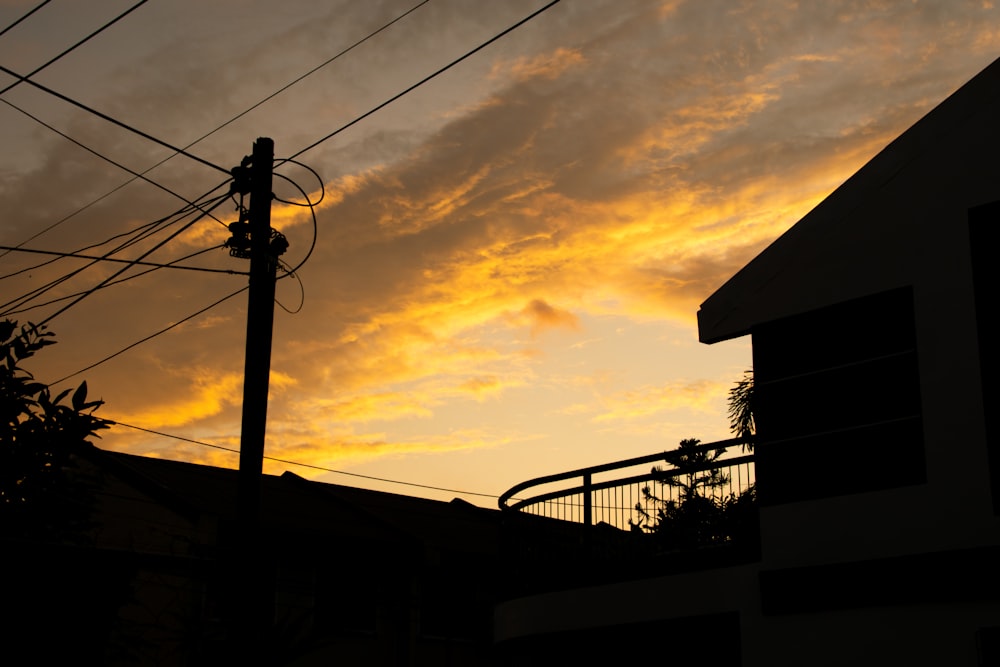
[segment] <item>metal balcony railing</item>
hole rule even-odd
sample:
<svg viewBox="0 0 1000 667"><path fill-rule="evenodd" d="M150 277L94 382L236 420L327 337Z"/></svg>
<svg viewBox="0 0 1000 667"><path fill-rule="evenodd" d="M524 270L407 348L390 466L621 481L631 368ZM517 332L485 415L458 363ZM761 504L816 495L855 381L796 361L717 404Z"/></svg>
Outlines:
<svg viewBox="0 0 1000 667"><path fill-rule="evenodd" d="M670 452L654 454L532 479L516 485L502 495L499 500L500 509L588 525L605 524L625 531L642 518L637 505L650 515L654 515L658 505L643 489L648 490L661 500L677 500L678 488L660 482L668 478L717 469L727 478L725 485L708 490L711 496L720 499L745 492L755 481L754 455L742 453L747 440L739 438L698 445L697 451L726 450L718 459L710 463L678 469L670 465L665 458ZM513 499L529 489L534 493L529 497ZM660 469L653 472L654 464Z"/></svg>

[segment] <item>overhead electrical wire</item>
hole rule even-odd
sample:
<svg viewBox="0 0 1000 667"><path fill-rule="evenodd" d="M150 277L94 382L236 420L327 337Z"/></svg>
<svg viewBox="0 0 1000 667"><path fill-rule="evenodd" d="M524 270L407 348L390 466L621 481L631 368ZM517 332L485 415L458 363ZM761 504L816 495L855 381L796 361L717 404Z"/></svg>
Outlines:
<svg viewBox="0 0 1000 667"><path fill-rule="evenodd" d="M431 0L422 0L415 5L379 28L365 36L295 79L210 131L184 146L186 150L239 119L278 95L341 57L385 30L404 18ZM103 195L76 210L25 240L22 244L31 241L79 214L83 211L147 174L180 153L175 153L166 157L139 173L126 169L133 177L122 183ZM69 137L60 132L59 134L72 141ZM27 113L19 109L23 113Z"/></svg>
<svg viewBox="0 0 1000 667"><path fill-rule="evenodd" d="M293 272L279 258L279 267L286 271L286 274L294 278L298 284L300 289L300 304L293 310L288 308L275 297L275 303L290 315L298 314L303 308L305 300L305 291L304 286L300 277L297 273Z"/></svg>
<svg viewBox="0 0 1000 667"><path fill-rule="evenodd" d="M116 17L32 71L24 77L18 77L17 81L0 90L0 96L50 66L122 19L147 2L149 0L141 0ZM135 178L142 178L143 174L138 174L79 142L10 102L6 100L0 99L4 103L86 150L120 168L133 174ZM48 227L22 242L18 247L36 238L102 199L109 195L105 195L86 205L69 216ZM47 4L49 0L44 1L3 31L4 33ZM159 184L149 179L144 179L148 182L185 201L187 200ZM0 257L6 256L6 251ZM32 81L27 83L35 85ZM117 191L117 187L112 192Z"/></svg>
<svg viewBox="0 0 1000 667"><path fill-rule="evenodd" d="M15 110L81 148L114 166L134 176L133 180L140 179L169 194L193 206L195 205L186 198L163 185L146 177L144 172L140 173L133 170L112 159L52 126L31 113L6 100L0 99L2 103ZM219 219L212 217L218 222L224 225ZM35 238L47 229L31 238Z"/></svg>
<svg viewBox="0 0 1000 667"><path fill-rule="evenodd" d="M50 2L52 0L43 0L42 2L16 20L1 31L0 32L0 38L9 31L38 11Z"/></svg>
<svg viewBox="0 0 1000 667"><path fill-rule="evenodd" d="M126 266L80 296L69 304L61 308L41 321L39 324L46 324L55 318L80 302L85 298L98 289L119 276L132 266ZM136 262L142 260L185 231L206 216L207 212L202 213L147 251L135 259ZM215 208L228 198L228 196L222 199L210 208L209 212Z"/></svg>
<svg viewBox="0 0 1000 667"><path fill-rule="evenodd" d="M199 157L132 126L84 104L78 101L30 79L0 64L0 71L18 79L22 82L57 98L145 139L184 156L203 165L229 175L230 170L217 165L203 158Z"/></svg>
<svg viewBox="0 0 1000 667"><path fill-rule="evenodd" d="M146 223L139 228L128 232L124 232L108 238L103 241L91 244L78 249L72 252L81 252L104 245L118 238L132 234L137 233L143 229L162 224L162 220ZM58 261L58 257L37 264L22 268L0 276L0 280L11 278L43 267ZM15 250L12 249L0 254L0 259ZM21 249L26 241L13 248Z"/></svg>
<svg viewBox="0 0 1000 667"><path fill-rule="evenodd" d="M233 275L249 275L249 272L224 269L178 265L171 263L157 263L100 256L86 255L75 253L59 252L0 245L0 249L28 253L56 256L60 258L74 258L116 263L125 263L137 266L149 266L163 268L214 273L223 273Z"/></svg>
<svg viewBox="0 0 1000 667"><path fill-rule="evenodd" d="M97 198L84 205L24 240L17 246L19 247L41 236L62 224L108 197L137 179L138 177L133 178L123 183ZM0 259L10 252L11 251L6 251L0 254ZM141 173L143 174L148 173L149 169ZM1 279L9 276L0 276ZM182 201L187 201L184 197Z"/></svg>
<svg viewBox="0 0 1000 667"><path fill-rule="evenodd" d="M550 2L458 58L454 60L373 108L318 140L296 152L288 160L296 158L334 137L421 86L482 50L559 3L562 0L552 0Z"/></svg>
<svg viewBox="0 0 1000 667"><path fill-rule="evenodd" d="M303 196L307 203L303 204L282 200L277 200L290 205L307 206L310 210L313 227L313 234L309 249L301 261L293 268L287 270L286 275L294 275L310 258L316 246L318 235L318 223L315 210L315 205L325 197L325 187L314 170L304 165L300 165L310 170L320 180L321 190L321 195L319 200L315 203L310 201L306 192L297 182L281 174L274 173L274 175L291 183Z"/></svg>
<svg viewBox="0 0 1000 667"><path fill-rule="evenodd" d="M279 161L279 165L289 161L298 164L294 159L340 133L470 57L561 1L552 1L475 48L384 102L319 140L302 149L289 158ZM19 80L4 90L7 90L21 82L26 83L66 101L106 120L146 138L179 154L193 159L225 173L230 171L188 153L183 149L178 148L121 122L29 79L31 75L23 76L0 65L0 70ZM373 32L307 72L213 130L188 145L190 147L263 104L282 92L386 29L428 2L429 0L422 1ZM108 161L139 178L170 158L167 158L144 172L137 173L108 159ZM88 150L93 151L60 132L61 135ZM134 9L148 0L142 0ZM95 152L99 157L106 158Z"/></svg>
<svg viewBox="0 0 1000 667"><path fill-rule="evenodd" d="M265 460L312 469L318 471L337 474L375 481L457 494L498 499L500 495L467 491L392 479L339 470L313 464L302 463L290 460L264 455ZM101 417L101 419L108 424L120 426L182 441L206 447L239 454L239 449L231 448L145 428Z"/></svg>
<svg viewBox="0 0 1000 667"><path fill-rule="evenodd" d="M297 163L295 159L377 112L381 109L452 68L560 2L560 0L553 0L542 7L473 49L348 123L300 150L289 158L280 161L276 166L289 162ZM229 171L186 152L186 149L179 149L63 95L14 72L0 65L0 70L17 79L50 94L164 147L229 175ZM310 468L326 472L347 475L389 483L402 484L414 487L467 495L496 498L496 495L464 491L352 473L273 457L265 456L267 460ZM56 381L52 385L58 384L68 379L93 368L199 315L246 290L249 287L243 287L178 322L171 325L132 344L105 358ZM78 298L41 322L45 324L78 303L84 298L98 289L108 285L112 280L153 252L167 243L218 206L217 202L212 207L137 259L129 261L129 265L94 287L80 294ZM365 40L361 40L325 63L307 73L210 133L211 134L220 129L309 75ZM111 424L118 425L191 442L197 444L238 453L240 451L154 431L111 420L105 420ZM287 204L307 206L311 209L315 233L316 227L315 207L318 202L311 202L303 189L297 183L282 176L294 184L307 200L304 204L279 200ZM316 239L314 234L313 242L305 258L293 269L288 271L288 275L294 275L310 256L315 246ZM396 22L428 1L424 0L407 12L369 36L370 37ZM141 177L130 170L125 170L134 174L135 178ZM163 162L153 166L151 170Z"/></svg>
<svg viewBox="0 0 1000 667"><path fill-rule="evenodd" d="M20 79L0 90L0 95L2 95L59 60L133 12L149 0L140 0L135 4L123 12L113 19L102 26L35 69L23 77L13 74L8 71L7 73ZM39 9L46 3L41 4L19 20L18 23L25 18Z"/></svg>
<svg viewBox="0 0 1000 667"><path fill-rule="evenodd" d="M364 119L467 59L560 2L560 0L553 0L542 7L446 65L345 125L299 151L288 158L281 160L277 166L286 162L294 162L296 158ZM43 325L77 303L91 293L111 280L107 279L98 286L87 291L70 304L43 320ZM186 226L139 258L140 260L173 238L187 227ZM312 246L302 262L288 273L293 274L304 264L311 254L315 244L315 237ZM312 211L315 226L315 215L314 204L307 204ZM308 203L308 197L302 189L292 181L304 196ZM127 267L110 277L115 278L127 269ZM27 81L31 85L39 86L35 82ZM1 65L0 71L6 71ZM178 149L178 153L184 153Z"/></svg>
<svg viewBox="0 0 1000 667"><path fill-rule="evenodd" d="M187 321L219 305L225 301L248 289L248 285L239 290L177 322L126 347L90 365L51 383L53 386L104 363L139 345L140 344L166 332L182 323ZM298 189L308 203L298 205L307 206L310 208L314 225L314 234L313 243L305 258L293 269L288 269L281 261L282 268L286 270L288 276L295 277L299 284L302 291L302 303L304 303L304 288L296 272L306 261L311 253L315 243L316 219L314 208L315 204L310 202L306 193L294 180L279 174L278 176L288 181ZM63 300L66 298L79 297L71 306L98 289L104 288L125 280L110 282L105 281L94 288L89 289L84 292L54 300L37 306L48 305ZM111 260L118 261L132 265L140 265L155 266L150 271L160 268L181 268L179 267L173 267L167 264L156 264L134 260ZM280 307L291 314L295 314L301 310L302 304L295 310L290 310L278 301L274 300ZM246 275L246 272L239 272L215 269L210 271L217 272L223 271L229 273ZM42 322L44 324L63 311L59 311ZM97 261L107 260L106 257L97 257L95 258L85 257L87 259L93 259ZM146 271L127 278L130 279L150 272ZM23 309L19 311L9 311L4 314L12 314L16 312L22 312L29 309ZM68 253L57 253L69 256L78 256ZM305 165L301 165L313 172L315 175L315 171ZM231 194L226 194L223 199L228 199ZM121 274L121 271L112 276L112 278ZM181 261L188 258L183 258L175 261ZM199 254L205 251L199 251ZM123 271L130 267L126 267Z"/></svg>
<svg viewBox="0 0 1000 667"><path fill-rule="evenodd" d="M377 106L317 141L302 149L290 157L279 161L279 165L288 162L301 164L294 159L364 119L467 59L560 2L560 0L553 0L483 43ZM201 162L226 173L229 171L203 160L169 144L146 134L43 86L0 65L0 70L28 84L54 95L120 126L183 155ZM258 106L283 90L299 81L402 18L427 2L428 0L423 1L389 23L294 81L251 108ZM293 273L305 263L305 259L296 267L288 273ZM315 245L315 234L313 243L306 257L307 260ZM312 208L317 203L300 204ZM302 192L308 203L308 196L299 188ZM314 226L315 224L315 211L313 210ZM138 177L139 175L126 169ZM309 170L316 174L315 170Z"/></svg>
<svg viewBox="0 0 1000 667"><path fill-rule="evenodd" d="M290 157L279 162L279 166L286 162L295 162L295 158L312 149L381 109L467 59L560 2L560 0L553 0L468 52L409 87L345 125L299 151ZM43 323L49 321L77 303L95 290L105 285L130 267L126 267L95 287L79 296L76 300L49 316ZM0 66L0 71L4 71L24 82L48 92L77 105L81 105L20 75ZM192 222L175 233L136 260L141 260L173 238L189 226ZM316 240L314 233L314 239L305 259L288 274L292 274L300 268L310 256L315 246ZM313 215L314 225L314 232L316 226L314 205L302 189L295 184L307 201ZM152 137L146 137L173 150L177 153L188 155L183 151ZM105 116L99 112L88 109L101 117ZM225 170L209 163L210 166L223 171ZM106 117L109 121L120 124L110 117ZM131 131L138 131L121 124ZM196 220L204 216L199 216Z"/></svg>
<svg viewBox="0 0 1000 667"><path fill-rule="evenodd" d="M317 180L320 186L320 198L314 202L310 201L304 190L291 179L285 176L276 173L275 175L295 184L306 200L305 203L288 201L275 197L275 200L286 204L307 207L312 207L317 206L325 199L325 185L320 175L308 165L290 158L279 160L281 164L294 164L308 170Z"/></svg>
<svg viewBox="0 0 1000 667"><path fill-rule="evenodd" d="M16 310L8 310L3 313L4 316L18 314L71 299L84 294L85 290L36 304ZM99 289L103 289L117 285L144 276L161 268L172 268L173 262L163 265L158 265L141 272L127 276L106 284L99 287ZM183 257L173 261L175 262L184 261L204 253L218 250L224 247L223 245L216 246L202 249ZM232 273L242 275L246 275L246 273L233 271Z"/></svg>
<svg viewBox="0 0 1000 667"><path fill-rule="evenodd" d="M99 260L89 263L33 289L0 305L0 308L20 308L24 306L89 268L97 264ZM109 257L127 247L137 239L132 239L105 253L100 259ZM56 258L25 269L30 271L34 268L40 268L62 258ZM9 309L0 313L4 316L16 311Z"/></svg>
<svg viewBox="0 0 1000 667"><path fill-rule="evenodd" d="M107 356L102 359L48 384L51 387L59 384L68 379L87 371L108 361L139 345L152 339L196 317L247 290L250 286L245 286L235 291L190 315L178 321L123 348L112 354Z"/></svg>
<svg viewBox="0 0 1000 667"><path fill-rule="evenodd" d="M189 144L186 148L190 147L239 119L311 75L320 70L377 35L390 27L431 0L422 0L415 5L398 16L339 52L283 86L209 132ZM158 167L161 162L151 168ZM168 157L164 161L172 159Z"/></svg>
<svg viewBox="0 0 1000 667"><path fill-rule="evenodd" d="M96 264L100 261L151 236L159 231L168 224L175 224L169 222L171 218L186 215L191 212L191 207L189 206L159 220L142 226L130 233L139 235L120 244L115 248L107 252L101 257L60 277L0 305L0 309L11 306L15 309L20 308L62 283ZM228 194L216 198L213 207L217 206L228 199ZM148 253L136 259L141 260L150 254ZM212 193L208 192L199 199L203 199ZM102 245L110 241L105 241L96 245ZM116 235L112 240L123 235ZM9 310L0 315L7 314ZM113 278L122 272L118 272Z"/></svg>
<svg viewBox="0 0 1000 667"><path fill-rule="evenodd" d="M237 291L183 319L114 353L90 365L51 383L51 385L55 385L104 363L145 342L219 305L249 288L246 286ZM303 265L311 253L315 243L316 218L314 209L315 203L309 201L308 196L305 192L294 180L279 174L278 176L287 180L295 186L306 200L307 204L298 204L311 209L314 226L314 237L312 246L304 259L297 265L296 269L288 269L283 266L289 275L295 277L299 283L303 296L302 303L304 303L304 287L295 271ZM197 270L207 270L213 272L224 272L234 274L247 275L246 272L242 272L214 269L202 269L198 267L176 267L169 264L157 264L135 260L124 260L115 259L111 260L138 266L153 266L154 268L126 278L130 279L160 268L191 268ZM72 305L97 290L122 282L126 279L110 283L105 281L97 286L86 291L51 301L37 306L49 305L67 298L79 297ZM301 310L302 304L296 310L290 310L278 301L274 301L287 312L294 314ZM44 251L35 251L47 254L57 254L70 257L79 256L71 253L48 253ZM98 261L108 261L108 257L81 257ZM60 311L43 321L43 324L59 314ZM300 165L311 171L319 178L315 171L305 165ZM9 311L4 314L13 314L27 309L23 309L19 311ZM228 199L231 193L227 193L223 198ZM188 258L182 258L174 261L182 261ZM118 272L113 277L122 274ZM194 254L201 254L202 250ZM322 193L322 182L320 178L321 188Z"/></svg>
<svg viewBox="0 0 1000 667"><path fill-rule="evenodd" d="M146 223L126 232L116 234L102 241L78 248L71 252L78 253L105 245L119 238L139 234L110 252L104 255L107 256L119 251L144 239L159 230L157 228L170 224L169 220L189 213L193 204L160 219ZM58 256L56 258L17 270L0 276L0 281L9 278L46 266L59 260ZM14 250L7 250L0 257L4 256ZM25 243L24 241L15 248L20 249Z"/></svg>

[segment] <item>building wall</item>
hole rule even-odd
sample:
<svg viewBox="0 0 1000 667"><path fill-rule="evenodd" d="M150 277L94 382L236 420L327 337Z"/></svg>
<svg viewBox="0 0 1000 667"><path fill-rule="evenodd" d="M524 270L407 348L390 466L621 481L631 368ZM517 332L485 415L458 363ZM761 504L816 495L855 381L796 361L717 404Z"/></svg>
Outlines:
<svg viewBox="0 0 1000 667"><path fill-rule="evenodd" d="M848 358L822 367L838 390L858 389L831 409L854 412L833 414L809 405L809 395L830 399L821 381L794 386L799 393L774 390L760 422L762 442L757 468L761 497L761 563L520 598L497 607L497 641L531 637L571 638L566 632L735 612L740 620L741 657L726 664L759 665L983 665L976 638L995 637L1000 623L1000 519L995 496L999 453L987 434L993 404L984 400L984 389L996 381L986 376L980 350L992 347L977 316L973 263L969 224L970 209L1000 199L1000 122L1000 65L997 61L888 147L709 298L698 313L701 340L715 342L753 333L758 379L775 380L772 370L793 357L828 358L857 340L875 339L897 320L879 321L844 306L877 295L905 292L912 308L909 350L888 350L905 364L875 362L857 374L858 365L878 358ZM795 318L831 311L858 320L845 323L834 337L826 330L791 329ZM887 428L867 439L857 428L879 422L880 406L895 419L917 416L908 429ZM784 446L798 437L825 434L828 438L809 452ZM800 483L794 493L768 493L797 473ZM781 376L792 388L796 375L816 372L806 364ZM907 469L886 484L870 481L895 474L893 456ZM757 348L781 341L758 359ZM979 314L985 309L980 279ZM764 489L768 476L778 486ZM911 412L894 414L901 405Z"/></svg>

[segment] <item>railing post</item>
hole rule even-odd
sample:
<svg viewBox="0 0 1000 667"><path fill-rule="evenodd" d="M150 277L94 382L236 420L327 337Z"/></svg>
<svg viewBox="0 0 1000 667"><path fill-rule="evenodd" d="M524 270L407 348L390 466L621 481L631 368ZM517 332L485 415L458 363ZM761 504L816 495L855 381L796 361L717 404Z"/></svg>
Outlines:
<svg viewBox="0 0 1000 667"><path fill-rule="evenodd" d="M588 526L592 525L592 508L591 489L592 477L590 473L585 473L583 477L583 486L584 490L583 495L583 510L584 514L583 519L583 523Z"/></svg>

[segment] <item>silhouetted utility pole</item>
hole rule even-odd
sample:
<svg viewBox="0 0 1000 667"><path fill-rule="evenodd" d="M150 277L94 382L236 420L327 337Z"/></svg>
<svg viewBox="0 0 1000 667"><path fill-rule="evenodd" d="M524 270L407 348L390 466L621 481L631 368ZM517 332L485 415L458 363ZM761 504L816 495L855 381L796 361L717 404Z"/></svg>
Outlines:
<svg viewBox="0 0 1000 667"><path fill-rule="evenodd" d="M262 471L266 428L277 260L287 247L287 241L270 227L270 212L272 196L273 140L259 137L254 144L252 154L233 170L235 191L241 195L250 194L249 210L241 209L239 221L230 225L233 236L227 243L233 256L250 258L247 325L240 458L237 492L237 524L238 536L235 567L233 637L240 645L240 653L252 659L268 628L273 593L259 528Z"/></svg>
<svg viewBox="0 0 1000 667"><path fill-rule="evenodd" d="M254 528L259 520L262 469L266 427L277 259L271 244L270 212L272 196L273 140L259 137L254 144L249 167L250 202L248 220L250 262L246 343L237 511L239 522L249 528Z"/></svg>

